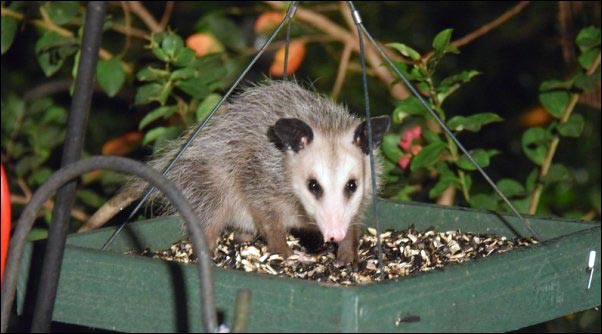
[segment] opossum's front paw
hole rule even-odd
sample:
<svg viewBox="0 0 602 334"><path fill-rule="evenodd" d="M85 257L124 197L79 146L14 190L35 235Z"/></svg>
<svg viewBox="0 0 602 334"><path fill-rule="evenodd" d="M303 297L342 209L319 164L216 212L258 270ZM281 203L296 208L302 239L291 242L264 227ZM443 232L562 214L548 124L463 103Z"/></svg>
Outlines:
<svg viewBox="0 0 602 334"><path fill-rule="evenodd" d="M343 249L339 248L335 264L340 267L343 266L350 264L352 265L354 270L357 270L358 266L358 253L350 249Z"/></svg>

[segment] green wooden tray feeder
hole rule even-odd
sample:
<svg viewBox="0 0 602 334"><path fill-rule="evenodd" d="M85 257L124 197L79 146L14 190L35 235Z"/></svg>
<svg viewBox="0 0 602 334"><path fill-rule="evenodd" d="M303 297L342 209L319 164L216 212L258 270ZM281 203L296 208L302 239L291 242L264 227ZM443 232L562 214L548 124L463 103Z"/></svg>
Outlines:
<svg viewBox="0 0 602 334"><path fill-rule="evenodd" d="M297 332L336 332L497 331L514 330L600 305L600 255L596 257L592 288L587 290L589 275L587 264L590 250L600 253L601 237L601 222L583 222L531 216L530 221L544 240L541 244L468 262L385 282L353 287L333 286L310 281L216 268L213 275L218 309L227 323L231 323L237 289L248 288L252 293L248 330L252 332L276 331ZM106 228L88 233L71 235L65 252L53 320L61 322L117 331L152 332L201 331L196 266L125 254L130 249L164 249L182 238L181 224L173 217L163 217L130 225L114 242L110 251L98 251L114 228ZM466 232L489 233L511 237L518 233L528 235L523 223L513 216L469 209L410 203L402 204L379 200L378 207L382 228L402 229L413 223L418 230L432 227L440 231L459 229ZM40 267L37 243L28 244L20 270L17 297L17 310L21 316L30 309L36 274Z"/></svg>

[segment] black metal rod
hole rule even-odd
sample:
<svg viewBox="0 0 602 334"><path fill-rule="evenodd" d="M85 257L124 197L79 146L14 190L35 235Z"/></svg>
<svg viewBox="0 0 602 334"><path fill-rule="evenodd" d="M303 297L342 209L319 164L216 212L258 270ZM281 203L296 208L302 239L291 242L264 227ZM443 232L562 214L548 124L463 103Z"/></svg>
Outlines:
<svg viewBox="0 0 602 334"><path fill-rule="evenodd" d="M198 269L202 311L201 315L206 332L214 332L217 327L217 318L211 268L212 261L201 226L195 213L184 195L179 191L177 187L164 176L150 167L128 158L99 156L80 161L62 168L51 176L49 180L35 192L30 202L25 208L16 225L11 241L6 264L6 268L1 294L1 328L2 333L6 332L15 296L18 273L28 234L36 220L36 214L46 201L63 185L81 175L99 169L106 169L136 175L148 182L161 191L177 210L182 218L186 223L195 251L199 259L197 267Z"/></svg>
<svg viewBox="0 0 602 334"><path fill-rule="evenodd" d="M289 7L286 15L272 33L269 38L243 71L239 75L231 87L216 105L208 114L190 137L163 171L162 174L166 175L183 153L200 133L205 127L213 116L240 83L245 76L271 43L281 29L294 13L298 1L294 1ZM106 250L108 248L125 226L135 215L150 197L155 189L151 187L147 190L142 198L135 207L128 217L115 231L109 238L102 247L101 250Z"/></svg>
<svg viewBox="0 0 602 334"><path fill-rule="evenodd" d="M96 67L101 43L104 20L107 5L106 1L92 1L88 3L80 56L75 85L75 89L70 111L62 157L61 166L65 166L80 159L87 125L87 121L94 88ZM64 250L66 237L69 225L70 213L75 197L77 182L73 181L62 187L57 194L53 211L40 282L34 310L32 332L48 332L50 327Z"/></svg>

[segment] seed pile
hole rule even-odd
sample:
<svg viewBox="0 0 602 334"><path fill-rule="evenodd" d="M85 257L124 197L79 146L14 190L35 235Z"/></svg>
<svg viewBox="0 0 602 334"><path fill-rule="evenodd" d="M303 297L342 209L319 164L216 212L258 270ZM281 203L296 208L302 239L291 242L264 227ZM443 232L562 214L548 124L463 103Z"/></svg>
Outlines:
<svg viewBox="0 0 602 334"><path fill-rule="evenodd" d="M213 260L218 267L313 280L321 282L348 285L376 282L380 280L376 242L376 230L368 227L368 232L360 239L358 267L354 268L350 265L339 265L336 261L336 244L325 243L308 250L301 242L299 238L288 235L288 245L297 253L286 259L277 254L270 254L265 243L260 239L250 242L236 242L233 233L223 234L214 252ZM464 233L457 231L438 232L431 230L420 232L411 227L402 231L387 230L380 235L383 249L383 266L385 280L393 279L421 271L427 271L440 268L449 263L461 263L472 259L484 257L537 243L534 239L515 238L510 240L505 237ZM189 241L181 241L173 244L169 249L157 252L143 251L141 255L161 258L165 260L189 263L197 260Z"/></svg>

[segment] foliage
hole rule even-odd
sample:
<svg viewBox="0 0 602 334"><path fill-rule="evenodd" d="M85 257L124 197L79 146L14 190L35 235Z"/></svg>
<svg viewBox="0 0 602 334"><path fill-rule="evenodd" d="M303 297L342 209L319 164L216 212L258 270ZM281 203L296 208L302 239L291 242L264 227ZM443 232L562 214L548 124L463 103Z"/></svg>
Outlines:
<svg viewBox="0 0 602 334"><path fill-rule="evenodd" d="M393 122L402 126L401 136L396 134L389 134L383 143L383 151L388 160L386 174L389 181L395 182L407 169L410 159L409 172L415 173L425 169L431 177L437 180L428 193L430 198L436 198L448 189L454 188L461 191L466 202L470 202L470 192L472 184L472 173L476 168L467 157L460 152L455 142L437 124L417 97L412 96L397 103L392 115ZM433 51L422 57L419 52L402 43L392 43L388 46L398 51L405 60L397 63L398 69L408 77L419 89L425 100L440 119L446 123L456 136L466 132L479 132L483 126L491 123L503 121L499 115L489 112L478 113L468 116L455 116L449 119L443 106L445 101L463 85L469 82L481 73L474 70L468 70L437 80L436 76L439 63L443 60L446 55L459 53L458 49L451 44L452 30L447 28L435 36L432 43ZM490 163L490 159L499 153L497 150L474 148L470 154L482 168L486 168ZM414 185L407 184L399 189L393 198L405 200L412 189L417 190ZM408 139L408 125L418 125L423 135Z"/></svg>
<svg viewBox="0 0 602 334"><path fill-rule="evenodd" d="M401 125L401 134L388 134L383 141L387 181L400 184L392 195L394 199L407 200L412 193L421 189L415 185L405 182L400 176L428 170L428 178L437 179L427 193L433 199L442 196L443 192L454 188L460 190L466 203L475 208L500 211L510 210L492 189L489 193L472 192L472 174L477 168L467 156L460 153L454 141L443 131L417 97L412 96L397 103L392 115L394 123ZM582 114L572 113L579 95L584 92L593 90L600 81L600 67L594 62L600 54L600 28L589 27L582 30L576 38L580 53L578 59L582 69L566 81L551 80L543 82L540 87L539 99L542 105L554 120L545 127L530 127L522 136L522 149L527 158L539 167L529 174L524 184L512 178L502 178L495 184L521 212L536 213L541 192L553 185L567 180L571 177L569 169L561 163L551 163L559 138L580 138L586 121ZM479 132L487 124L504 121L499 115L489 112L478 113L467 116L456 116L449 118L443 107L443 102L461 87L480 73L473 70L464 71L437 81L435 77L437 66L446 55L459 52L450 42L452 30L448 28L437 35L432 42L433 51L422 57L417 51L402 43L389 43L389 47L399 52L405 61L397 63L398 68L418 87L424 99L456 136L461 136L463 132ZM490 165L491 158L501 153L494 149L473 148L470 153L475 162L484 168ZM423 133L423 136L411 134L416 132L416 123Z"/></svg>

